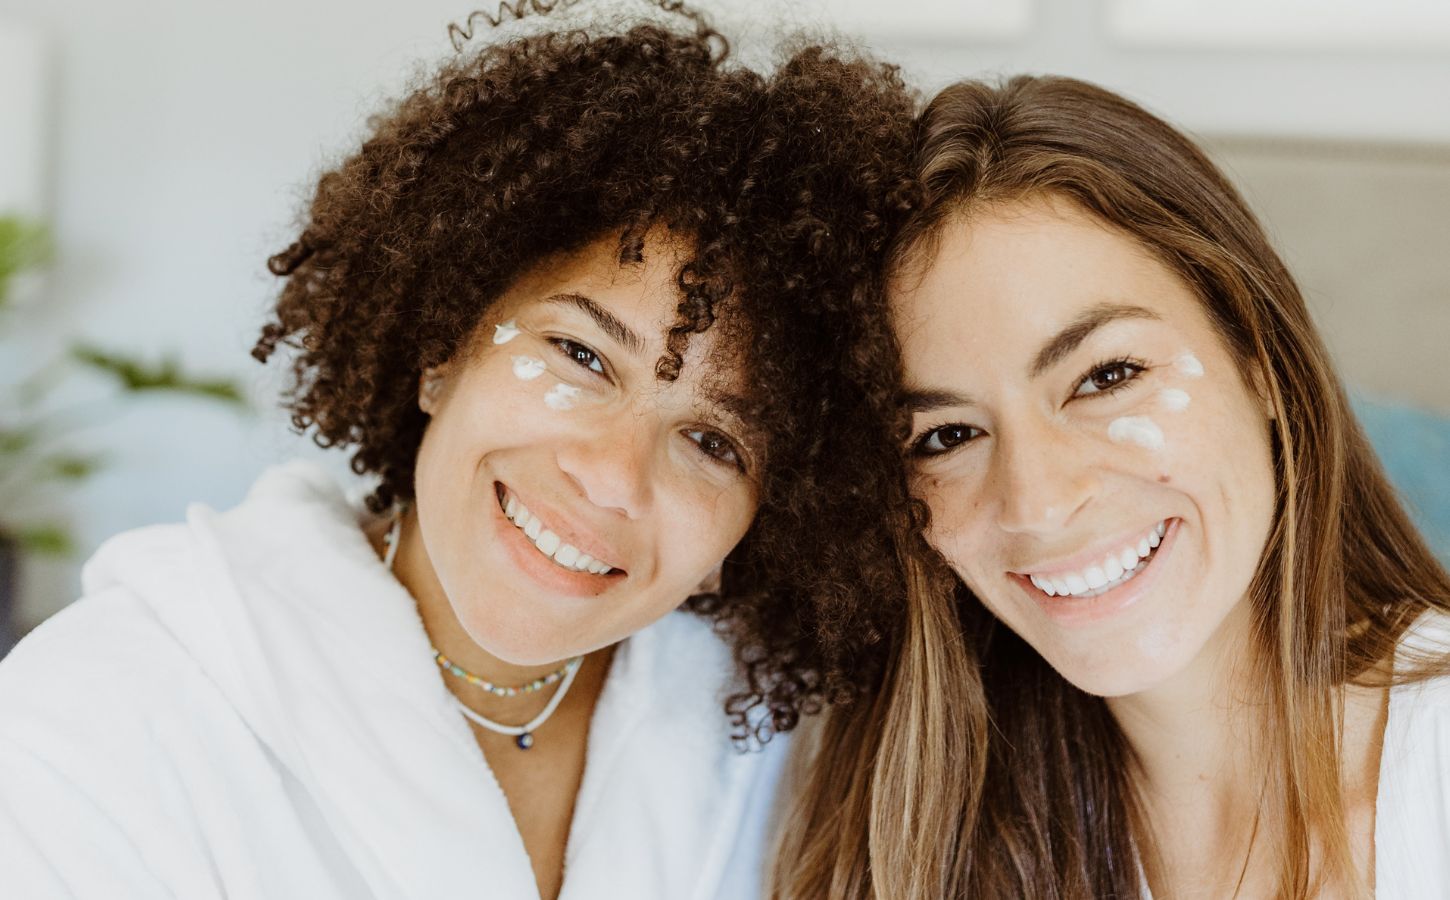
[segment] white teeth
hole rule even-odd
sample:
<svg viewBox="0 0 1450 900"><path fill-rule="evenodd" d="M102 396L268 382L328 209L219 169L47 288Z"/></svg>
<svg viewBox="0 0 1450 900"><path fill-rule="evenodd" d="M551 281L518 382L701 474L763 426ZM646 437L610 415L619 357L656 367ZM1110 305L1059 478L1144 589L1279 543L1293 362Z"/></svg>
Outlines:
<svg viewBox="0 0 1450 900"><path fill-rule="evenodd" d="M1119 551L1106 555L1101 562L1087 566L1081 571L1052 576L1028 575L1030 582L1048 596L1094 596L1116 587L1134 577L1145 567L1145 562L1159 545L1166 531L1167 520L1159 523L1134 545L1130 544Z"/></svg>
<svg viewBox="0 0 1450 900"><path fill-rule="evenodd" d="M1105 562L1103 570L1107 581L1113 581L1119 578L1124 573L1124 568L1117 557L1109 557Z"/></svg>
<svg viewBox="0 0 1450 900"><path fill-rule="evenodd" d="M556 533L544 528L541 520L530 513L526 507L510 493L502 504L505 514L535 545L543 554L562 567L582 573L603 574L610 572L611 567L582 552L577 548L564 542Z"/></svg>

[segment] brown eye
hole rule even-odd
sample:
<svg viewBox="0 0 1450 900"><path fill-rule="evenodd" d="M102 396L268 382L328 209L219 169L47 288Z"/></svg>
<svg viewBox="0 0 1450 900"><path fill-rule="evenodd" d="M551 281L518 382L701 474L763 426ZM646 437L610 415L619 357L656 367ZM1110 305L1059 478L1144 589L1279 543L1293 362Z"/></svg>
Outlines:
<svg viewBox="0 0 1450 900"><path fill-rule="evenodd" d="M980 429L962 424L951 424L932 429L921 436L913 443L913 452L919 456L931 456L943 454L969 441L981 433Z"/></svg>
<svg viewBox="0 0 1450 900"><path fill-rule="evenodd" d="M743 471L744 466L739 454L730 439L718 432L699 429L685 432L686 436L697 445L702 453L713 460L734 467Z"/></svg>
<svg viewBox="0 0 1450 900"><path fill-rule="evenodd" d="M567 357L576 364L601 375L606 373L599 357L592 349L578 342L563 338L552 339L555 346Z"/></svg>
<svg viewBox="0 0 1450 900"><path fill-rule="evenodd" d="M1143 371L1143 366L1124 360L1120 360L1097 367L1088 374L1079 384L1073 396L1083 396L1110 392L1127 384Z"/></svg>

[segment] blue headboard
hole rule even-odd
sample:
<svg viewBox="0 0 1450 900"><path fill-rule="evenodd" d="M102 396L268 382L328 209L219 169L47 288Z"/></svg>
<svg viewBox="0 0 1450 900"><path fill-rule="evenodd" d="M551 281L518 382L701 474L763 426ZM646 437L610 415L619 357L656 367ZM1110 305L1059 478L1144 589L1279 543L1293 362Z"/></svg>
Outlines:
<svg viewBox="0 0 1450 900"><path fill-rule="evenodd" d="M1450 566L1450 418L1406 406L1357 395L1352 402L1391 479L1398 489L1403 503L1441 559Z"/></svg>

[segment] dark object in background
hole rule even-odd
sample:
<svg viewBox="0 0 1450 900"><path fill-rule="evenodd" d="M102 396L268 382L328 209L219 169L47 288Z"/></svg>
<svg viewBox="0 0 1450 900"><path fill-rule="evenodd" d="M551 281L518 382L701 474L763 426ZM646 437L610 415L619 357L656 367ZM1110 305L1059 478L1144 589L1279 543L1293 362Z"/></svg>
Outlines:
<svg viewBox="0 0 1450 900"><path fill-rule="evenodd" d="M0 534L0 659L5 656L18 639L14 610L17 598L17 579L19 552L16 542Z"/></svg>

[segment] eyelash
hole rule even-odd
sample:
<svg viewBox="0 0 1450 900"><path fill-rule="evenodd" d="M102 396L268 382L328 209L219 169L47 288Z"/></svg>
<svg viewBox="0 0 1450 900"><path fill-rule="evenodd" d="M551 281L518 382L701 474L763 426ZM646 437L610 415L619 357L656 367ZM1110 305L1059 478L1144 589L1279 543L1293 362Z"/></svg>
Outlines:
<svg viewBox="0 0 1450 900"><path fill-rule="evenodd" d="M704 457L711 462L731 467L742 473L746 471L743 455L734 442L720 432L706 429L694 429L683 432ZM550 338L549 342L563 355L572 362L600 377L607 377L602 357L588 346L569 338ZM723 457L707 450L704 443L708 436L713 436L719 439L729 457ZM587 355L591 362L584 362L579 359L579 355ZM596 369L591 363L597 364L600 368Z"/></svg>
<svg viewBox="0 0 1450 900"><path fill-rule="evenodd" d="M1079 378L1071 398L1080 398L1105 396L1130 387L1136 382L1139 376L1149 368L1145 362L1132 358L1117 358L1096 363ZM1127 377L1113 384L1084 393L1080 393L1082 387L1091 382L1094 377L1104 373L1125 370L1129 373Z"/></svg>
<svg viewBox="0 0 1450 900"><path fill-rule="evenodd" d="M913 456L929 458L946 454L964 445L982 433L980 429L959 423L947 423L931 427L912 442L910 451ZM944 446L939 449L927 448L926 444L935 436L949 429L960 429L969 433L967 437L962 438L949 446Z"/></svg>
<svg viewBox="0 0 1450 900"><path fill-rule="evenodd" d="M913 456L929 458L946 454L968 443L983 432L976 427L959 423L946 423L931 427L912 442L910 451ZM1129 374L1119 382L1085 393L1078 393L1076 389L1070 399L1108 395L1131 386L1148 367L1146 363L1132 358L1121 358L1096 363L1076 382L1078 390L1098 375L1125 369ZM947 429L957 429L967 432L966 436L958 439L951 445L938 448L927 448L927 443Z"/></svg>
<svg viewBox="0 0 1450 900"><path fill-rule="evenodd" d="M563 355L579 366L600 377L607 377L607 372L604 365L603 358L591 348L577 341L566 338L548 338L549 342ZM589 356L593 363L597 363L599 368L595 369L592 364L580 361L578 357L581 353Z"/></svg>
<svg viewBox="0 0 1450 900"><path fill-rule="evenodd" d="M705 458L712 462L731 467L743 474L746 470L742 453L730 439L720 432L707 429L693 429L683 432ZM705 442L711 437L718 438L731 458L721 457L710 452L706 449Z"/></svg>

